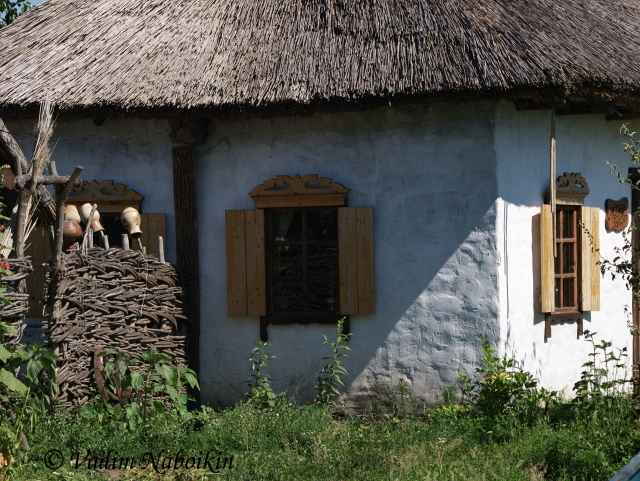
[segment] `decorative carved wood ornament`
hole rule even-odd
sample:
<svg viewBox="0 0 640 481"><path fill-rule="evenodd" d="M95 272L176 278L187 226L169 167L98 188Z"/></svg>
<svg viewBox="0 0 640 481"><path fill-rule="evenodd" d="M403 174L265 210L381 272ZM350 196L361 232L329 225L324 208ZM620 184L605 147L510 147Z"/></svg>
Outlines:
<svg viewBox="0 0 640 481"><path fill-rule="evenodd" d="M346 196L351 190L327 177L318 177L318 174L308 174L302 177L296 174L293 178L287 175L277 175L275 179L270 179L255 187L249 194L254 200L257 208L320 206L346 206Z"/></svg>
<svg viewBox="0 0 640 481"><path fill-rule="evenodd" d="M557 196L568 197L586 197L590 191L586 180L581 173L565 173L563 175L558 177L556 183L556 190Z"/></svg>
<svg viewBox="0 0 640 481"><path fill-rule="evenodd" d="M629 222L628 210L629 202L627 196L617 201L608 198L605 202L605 209L606 213L605 222L605 226L607 230L613 230L620 231L624 229L628 226Z"/></svg>
<svg viewBox="0 0 640 481"><path fill-rule="evenodd" d="M128 189L126 185L122 184L115 184L113 180L106 180L99 183L95 180L89 182L83 182L81 187L77 187L73 189L68 198L68 202L80 205L87 203L98 203L100 213L115 213L119 214L125 207L134 207L136 210L141 211L140 205L144 197L136 191L132 189Z"/></svg>

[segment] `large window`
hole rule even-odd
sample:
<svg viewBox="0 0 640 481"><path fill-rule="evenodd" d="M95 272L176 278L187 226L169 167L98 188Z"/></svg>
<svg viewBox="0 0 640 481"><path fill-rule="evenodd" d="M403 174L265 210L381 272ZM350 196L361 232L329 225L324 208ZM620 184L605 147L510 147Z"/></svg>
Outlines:
<svg viewBox="0 0 640 481"><path fill-rule="evenodd" d="M355 314L373 314L375 310L373 260L373 209L369 207L346 207L346 197L349 190L329 179L312 174L301 177L278 176L256 187L250 194L258 208L253 210L226 211L228 316L260 316L260 340L267 340L267 325L272 324L313 323L334 323L342 317Z"/></svg>
<svg viewBox="0 0 640 481"><path fill-rule="evenodd" d="M310 208L300 209L271 209L267 211L267 230L270 234L267 239L266 273L267 277L267 314L273 316L297 316L301 314L315 317L328 314L334 317L340 312L339 305L338 221L337 208L328 209L324 207Z"/></svg>

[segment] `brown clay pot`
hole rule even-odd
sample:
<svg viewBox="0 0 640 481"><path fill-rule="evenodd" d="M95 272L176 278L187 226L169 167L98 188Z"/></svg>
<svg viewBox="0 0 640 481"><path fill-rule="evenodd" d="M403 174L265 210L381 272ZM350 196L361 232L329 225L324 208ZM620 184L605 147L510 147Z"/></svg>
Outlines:
<svg viewBox="0 0 640 481"><path fill-rule="evenodd" d="M83 233L82 228L80 224L74 220L68 220L64 222L63 229L63 250L68 250Z"/></svg>

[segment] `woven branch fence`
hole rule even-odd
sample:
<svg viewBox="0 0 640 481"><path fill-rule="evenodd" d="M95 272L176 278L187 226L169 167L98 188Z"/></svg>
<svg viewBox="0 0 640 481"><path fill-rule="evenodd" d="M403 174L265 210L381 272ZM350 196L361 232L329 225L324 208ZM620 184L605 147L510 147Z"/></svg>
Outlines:
<svg viewBox="0 0 640 481"><path fill-rule="evenodd" d="M77 250L63 255L61 268L54 279L47 278L48 296L52 300L49 317L44 326L49 329L49 345L58 355L58 369L59 401L68 407L84 404L97 393L93 362L95 351L113 347L139 361L142 351L153 350L174 356L177 365L187 365L186 346L187 342L186 329L187 313L183 304L184 292L180 277L174 266L138 251L115 248L105 249L95 247L87 250L86 255ZM133 368L143 373L142 363L137 363Z"/></svg>
<svg viewBox="0 0 640 481"><path fill-rule="evenodd" d="M14 335L7 335L6 342L17 345L21 343L25 326L24 319L29 308L28 304L29 294L19 287L21 281L34 271L30 257L25 257L18 259L3 259L4 264L5 262L14 273L8 276L3 275L1 279L3 285L7 286L7 291L2 294L11 304L2 304L0 308L0 317L4 321L12 325L18 332Z"/></svg>

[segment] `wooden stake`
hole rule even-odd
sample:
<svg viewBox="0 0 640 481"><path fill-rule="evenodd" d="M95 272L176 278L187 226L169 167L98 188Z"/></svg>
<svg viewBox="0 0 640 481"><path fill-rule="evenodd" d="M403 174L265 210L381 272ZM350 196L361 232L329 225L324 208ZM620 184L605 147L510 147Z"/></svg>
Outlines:
<svg viewBox="0 0 640 481"><path fill-rule="evenodd" d="M93 231L91 227L93 217L97 209L97 204L93 204L92 208L89 215L85 229L85 233L83 239L82 246L83 252L86 252L86 246L93 247ZM92 239L89 241L89 237Z"/></svg>
<svg viewBox="0 0 640 481"><path fill-rule="evenodd" d="M40 185L51 185L60 184L65 185L68 181L70 176L66 176L50 175L47 176L43 175L39 175L34 177L30 174L24 174L16 176L13 184L15 189L18 190L23 189L29 182L33 181ZM76 179L74 186L78 187L82 185L82 181L80 179Z"/></svg>
<svg viewBox="0 0 640 481"><path fill-rule="evenodd" d="M56 195L56 219L55 242L55 249L53 253L53 267L55 271L52 274L52 278L55 278L55 274L61 266L63 236L64 214L65 205L67 197L76 180L84 168L78 165L67 182ZM52 161L49 166L53 165L52 169L55 169L55 165Z"/></svg>
<svg viewBox="0 0 640 481"><path fill-rule="evenodd" d="M110 248L109 243L108 236L102 231L100 231L102 236L103 245L104 249L108 249Z"/></svg>
<svg viewBox="0 0 640 481"><path fill-rule="evenodd" d="M122 234L122 249L125 250L129 250L129 238L128 234Z"/></svg>
<svg viewBox="0 0 640 481"><path fill-rule="evenodd" d="M159 258L160 262L164 263L165 262L165 258L164 245L163 238L162 236L158 236L158 246Z"/></svg>
<svg viewBox="0 0 640 481"><path fill-rule="evenodd" d="M550 150L550 196L551 210L553 222L553 247L554 257L557 257L556 234L556 156L556 146L555 123L555 105L552 109L551 129Z"/></svg>

